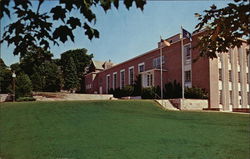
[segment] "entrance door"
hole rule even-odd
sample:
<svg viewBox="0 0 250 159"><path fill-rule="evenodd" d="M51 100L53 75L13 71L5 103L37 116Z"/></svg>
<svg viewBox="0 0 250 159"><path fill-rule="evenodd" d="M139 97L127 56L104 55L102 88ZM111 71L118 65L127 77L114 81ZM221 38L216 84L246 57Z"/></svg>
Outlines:
<svg viewBox="0 0 250 159"><path fill-rule="evenodd" d="M100 86L99 89L99 94L102 94L102 86Z"/></svg>

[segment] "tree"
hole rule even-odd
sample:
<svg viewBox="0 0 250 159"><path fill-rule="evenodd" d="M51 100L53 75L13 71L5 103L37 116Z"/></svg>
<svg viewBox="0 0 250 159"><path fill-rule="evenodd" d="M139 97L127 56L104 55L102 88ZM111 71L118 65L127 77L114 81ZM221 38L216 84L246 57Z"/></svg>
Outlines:
<svg viewBox="0 0 250 159"><path fill-rule="evenodd" d="M9 17L14 14L17 18L17 20L7 26L5 31L1 42L6 41L8 45L13 44L16 46L13 53L16 55L20 54L21 57L25 54L27 49L31 46L35 48L43 47L46 51L50 46L50 41L55 45L59 45L60 41L64 43L69 39L74 42L74 35L73 31L77 28L83 28L87 37L91 40L93 38L99 38L99 32L91 26L95 24L97 19L95 14L92 9L93 7L100 6L106 12L111 9L112 5L118 9L119 5L119 0L57 0L58 4L56 6L49 8L51 12L41 12L41 8L45 1L46 0L39 0L39 2L36 9L32 8L33 6L30 0L14 0L14 5L12 10L9 9L11 6L10 0L0 0L0 18L7 15ZM146 4L146 0L124 0L124 3L128 10L132 5L135 1L137 8L143 9L144 5ZM73 16L69 13L74 10L79 12L79 16Z"/></svg>
<svg viewBox="0 0 250 159"><path fill-rule="evenodd" d="M2 59L0 57L0 93L9 93L10 91L11 86L12 82L12 74L11 70L7 69L7 67Z"/></svg>
<svg viewBox="0 0 250 159"><path fill-rule="evenodd" d="M16 98L23 97L27 97L32 95L32 83L28 75L27 75L23 73L22 73L18 75L17 74L16 83Z"/></svg>
<svg viewBox="0 0 250 159"><path fill-rule="evenodd" d="M76 67L76 70L79 82L80 82L80 88L78 88L78 91L83 92L84 92L85 83L84 82L84 77L83 79L85 72L86 74L86 69L89 65L91 62L92 57L93 59L93 54L87 54L87 49L84 48L82 49L69 50L61 54L61 58L60 63L62 70L64 73L64 77L65 75L65 69L68 67L67 64L70 58L72 58L74 63Z"/></svg>
<svg viewBox="0 0 250 159"><path fill-rule="evenodd" d="M234 0L236 3L230 3L224 8L219 9L214 5L211 6L209 10L204 10L205 14L203 15L197 13L195 14L200 22L200 23L196 25L196 32L206 29L198 44L196 47L198 47L200 51L200 55L203 56L212 58L217 57L216 53L227 52L229 48L240 47L243 41L239 38L246 38L248 44L250 44L250 40L249 36L250 30L249 28L250 4L248 0Z"/></svg>
<svg viewBox="0 0 250 159"><path fill-rule="evenodd" d="M61 90L62 82L62 75L58 67L55 63L51 62L46 62L44 65L45 71L44 82L45 84L43 89L44 91L53 92L57 92Z"/></svg>
<svg viewBox="0 0 250 159"><path fill-rule="evenodd" d="M79 84L79 82L77 74L76 67L75 65L72 57L71 56L66 66L64 73L64 88L67 90L74 91L78 88Z"/></svg>

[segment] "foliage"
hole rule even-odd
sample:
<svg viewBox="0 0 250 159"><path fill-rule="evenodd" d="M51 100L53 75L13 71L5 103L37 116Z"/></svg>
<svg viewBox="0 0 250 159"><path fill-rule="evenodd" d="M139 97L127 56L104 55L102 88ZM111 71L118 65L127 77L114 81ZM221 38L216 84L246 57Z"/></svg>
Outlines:
<svg viewBox="0 0 250 159"><path fill-rule="evenodd" d="M28 75L27 75L23 73L22 73L18 75L17 74L16 83L16 88L15 95L16 93L16 98L23 97L31 96L32 94L32 83Z"/></svg>
<svg viewBox="0 0 250 159"><path fill-rule="evenodd" d="M20 97L15 101L19 102L26 101L33 101L37 100L33 97Z"/></svg>
<svg viewBox="0 0 250 159"><path fill-rule="evenodd" d="M68 62L67 63L67 64L64 71L64 88L67 90L74 91L78 88L79 84L79 80L77 75L76 66L74 62L72 57L70 57Z"/></svg>
<svg viewBox="0 0 250 159"><path fill-rule="evenodd" d="M76 67L76 70L78 78L80 84L80 88L78 88L79 93L80 92L84 92L85 82L84 84L83 77L86 72L86 69L89 64L91 63L91 59L93 58L93 54L88 55L87 52L87 50L83 48L84 49L81 49L69 50L61 54L61 58L60 63L64 76L66 76L65 74L66 72L67 64L70 58L72 58L74 63Z"/></svg>
<svg viewBox="0 0 250 159"><path fill-rule="evenodd" d="M191 87L193 88L185 88L185 98L198 99L208 99L208 93L203 89L195 87Z"/></svg>
<svg viewBox="0 0 250 159"><path fill-rule="evenodd" d="M57 46L61 42L65 43L69 39L74 42L74 30L78 28L82 28L85 32L85 34L90 40L95 37L95 38L99 38L99 32L91 26L95 24L97 19L95 14L92 9L95 7L100 6L106 12L111 9L111 4L118 9L119 5L119 0L75 0L58 0L58 4L55 6L50 8L46 8L47 10L51 9L50 12L42 12L41 10L43 3L44 5L45 0L39 0L36 10L33 8L34 4L29 0L22 0L22 2L19 0L14 0L13 7L11 5L10 0L0 0L0 19L6 14L9 18L13 14L17 16L17 20L7 26L3 35L2 41L6 41L8 45L13 44L16 46L13 53L16 55L20 54L22 58L25 54L27 49L31 46L35 48L43 47L46 51L50 46L50 42ZM124 3L128 10L132 5L135 1L137 8L143 9L144 5L146 4L146 0L124 0ZM76 10L79 14L79 16L72 16L71 12Z"/></svg>
<svg viewBox="0 0 250 159"><path fill-rule="evenodd" d="M60 91L62 84L62 75L58 67L55 63L51 62L45 62L44 65L45 74L44 75L44 80L45 84L43 88L43 91L50 92L56 92Z"/></svg>
<svg viewBox="0 0 250 159"><path fill-rule="evenodd" d="M164 94L164 98L166 99L181 98L182 96L182 87L180 83L177 83L177 82L175 79L173 83L171 82L167 82L169 83L165 84Z"/></svg>
<svg viewBox="0 0 250 159"><path fill-rule="evenodd" d="M156 88L154 87L146 87L148 88L143 88L142 90L142 94L141 95L142 99L156 99L160 97L158 95L157 97Z"/></svg>
<svg viewBox="0 0 250 159"><path fill-rule="evenodd" d="M134 89L133 96L140 96L141 95L142 87L141 79L141 75L138 75L135 81L134 82L133 87L134 85Z"/></svg>
<svg viewBox="0 0 250 159"><path fill-rule="evenodd" d="M216 53L227 52L229 48L238 47L242 44L242 40L239 40L239 38L247 38L248 44L250 44L250 37L249 39L250 30L249 28L250 4L248 0L234 0L236 3L230 3L224 8L219 9L214 5L211 6L209 10L204 10L205 14L201 15L197 13L195 14L200 22L200 23L196 25L196 31L200 31L205 29L205 33L201 37L200 41L196 47L198 47L200 51L200 55L212 58L217 57Z"/></svg>
<svg viewBox="0 0 250 159"><path fill-rule="evenodd" d="M11 86L12 82L12 72L8 69L7 69L6 65L5 65L3 60L0 57L0 93L9 93L10 91Z"/></svg>

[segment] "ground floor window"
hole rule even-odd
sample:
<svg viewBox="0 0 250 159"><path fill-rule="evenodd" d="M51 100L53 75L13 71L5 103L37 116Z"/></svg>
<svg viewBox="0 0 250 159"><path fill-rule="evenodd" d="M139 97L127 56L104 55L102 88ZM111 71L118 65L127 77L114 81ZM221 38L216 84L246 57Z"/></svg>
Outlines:
<svg viewBox="0 0 250 159"><path fill-rule="evenodd" d="M191 71L185 71L185 82L191 82Z"/></svg>
<svg viewBox="0 0 250 159"><path fill-rule="evenodd" d="M147 86L153 86L153 75L151 74L147 74Z"/></svg>
<svg viewBox="0 0 250 159"><path fill-rule="evenodd" d="M120 87L123 88L125 87L125 71L123 69L120 73Z"/></svg>

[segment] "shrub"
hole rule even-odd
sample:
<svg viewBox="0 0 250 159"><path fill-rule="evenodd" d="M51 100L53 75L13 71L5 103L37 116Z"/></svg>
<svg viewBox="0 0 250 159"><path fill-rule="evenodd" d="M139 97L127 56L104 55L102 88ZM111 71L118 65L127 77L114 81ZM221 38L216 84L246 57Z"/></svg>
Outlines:
<svg viewBox="0 0 250 159"><path fill-rule="evenodd" d="M191 87L193 88L185 88L185 98L198 99L208 99L208 93L203 89L195 87Z"/></svg>
<svg viewBox="0 0 250 159"><path fill-rule="evenodd" d="M32 92L32 83L28 75L27 75L23 73L21 73L21 74L17 76L16 81L16 98L23 97L31 96L32 95L31 90Z"/></svg>
<svg viewBox="0 0 250 159"><path fill-rule="evenodd" d="M19 102L24 101L35 101L36 99L32 97L20 97L15 101Z"/></svg>
<svg viewBox="0 0 250 159"><path fill-rule="evenodd" d="M182 94L182 88L181 84L176 82L176 79L173 83L171 82L167 82L169 83L165 84L164 94L164 98L168 99L177 98L181 98Z"/></svg>
<svg viewBox="0 0 250 159"><path fill-rule="evenodd" d="M147 88L143 88L142 90L142 94L141 95L142 99L155 99L160 97L157 92L157 88L158 90L158 92L160 87L158 88L153 87L149 87Z"/></svg>

